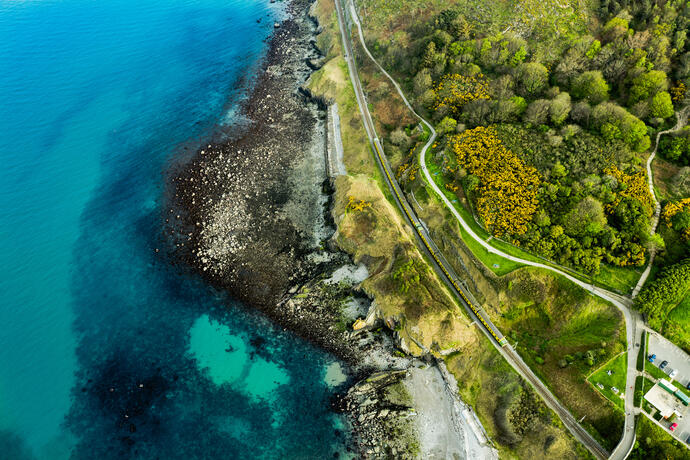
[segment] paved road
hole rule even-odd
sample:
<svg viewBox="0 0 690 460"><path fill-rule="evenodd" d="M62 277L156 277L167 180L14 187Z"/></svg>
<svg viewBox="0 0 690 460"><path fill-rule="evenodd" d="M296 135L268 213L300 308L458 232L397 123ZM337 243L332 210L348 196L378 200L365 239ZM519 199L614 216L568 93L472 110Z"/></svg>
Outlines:
<svg viewBox="0 0 690 460"><path fill-rule="evenodd" d="M649 336L649 346L646 354L656 354L657 358L653 364L648 362L644 363L647 370L650 366L659 366L664 360L668 361L668 366L662 371L668 375L673 369L678 370L678 375L673 379L672 383L677 387L686 387L690 381L690 358L682 349L675 345L653 330L647 329ZM690 434L690 408L684 408L683 417L673 420L679 424L675 432L668 432L682 442L687 448L686 440ZM667 430L670 423L662 420L659 424ZM672 380L668 376L667 380Z"/></svg>
<svg viewBox="0 0 690 460"><path fill-rule="evenodd" d="M479 319L482 324L481 329L490 339L496 339L496 329L491 323L487 324L488 316L473 311L465 300L470 294L460 286L459 290L453 282L457 276L422 226L413 209L406 200L393 176L389 165L382 151L358 76L350 39L342 7L339 0L335 0L346 60L365 128L369 137L378 164L384 173L387 184L393 193L397 203L415 230L417 238L423 241L422 246L435 262L432 266L451 289L459 294L462 305L467 309L471 316ZM607 458L608 454L590 434L579 425L575 419L536 376L510 345L503 347L499 346L496 340L491 341L515 370L532 385L545 402L560 418L573 435L589 449L596 458ZM352 5L350 4L351 14L357 28L363 48L370 58L378 65L364 43L361 25ZM423 149L424 154L436 137L433 127L419 117L431 129L432 135ZM392 81L408 106L412 110L397 83L379 65L379 67Z"/></svg>
<svg viewBox="0 0 690 460"><path fill-rule="evenodd" d="M657 356L654 364L647 362L645 366L658 365L665 360L669 362L664 371L667 375L673 369L678 370L678 374L674 379L674 384L678 386L686 386L690 381L690 357L680 348L660 335L655 331L648 329L649 339L649 344L647 354L656 354ZM671 380L669 377L667 380Z"/></svg>
<svg viewBox="0 0 690 460"><path fill-rule="evenodd" d="M639 315L630 310L631 300L625 297L584 282L558 269L548 265L519 258L506 253L495 248L478 236L466 222L445 195L436 184L426 166L425 154L437 136L433 126L420 116L412 107L399 85L376 60L369 51L364 42L361 25L354 7L350 2L351 15L359 31L360 41L367 55L388 78L392 83L408 108L432 133L429 140L420 152L419 165L428 183L452 213L466 232L490 252L510 260L532 266L549 270L563 276L593 294L615 305L623 314L626 324L626 335L629 355L626 379L625 405L626 415L623 435L620 442L611 455L611 459L623 459L628 456L634 445L635 439L634 420L635 416L634 399L634 384L637 373L636 367L637 345L640 341L641 332Z"/></svg>

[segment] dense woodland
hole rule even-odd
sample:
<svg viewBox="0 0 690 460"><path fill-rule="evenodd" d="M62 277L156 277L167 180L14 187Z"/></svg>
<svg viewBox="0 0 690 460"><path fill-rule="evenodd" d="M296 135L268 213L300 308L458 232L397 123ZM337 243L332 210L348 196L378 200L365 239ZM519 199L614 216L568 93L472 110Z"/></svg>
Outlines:
<svg viewBox="0 0 690 460"><path fill-rule="evenodd" d="M649 232L654 203L647 187L644 162L657 132L675 125L675 112L688 103L690 80L690 4L684 1L602 2L596 13L556 30L559 39L546 45L514 25L499 31L462 14L463 9L447 9L426 23L413 25L405 47L394 46L394 41L377 43L376 49L388 66L407 76L417 107L433 120L440 135L436 158L460 195L465 194L480 222L493 234L546 257L589 274L598 274L601 262L620 267L643 267L650 247L664 251L664 239ZM690 163L690 129L662 137L659 154L681 166ZM404 131L392 131L389 142L403 151L412 147ZM690 226L690 216L683 213L673 221L679 239ZM674 180L690 183L690 174L681 168Z"/></svg>

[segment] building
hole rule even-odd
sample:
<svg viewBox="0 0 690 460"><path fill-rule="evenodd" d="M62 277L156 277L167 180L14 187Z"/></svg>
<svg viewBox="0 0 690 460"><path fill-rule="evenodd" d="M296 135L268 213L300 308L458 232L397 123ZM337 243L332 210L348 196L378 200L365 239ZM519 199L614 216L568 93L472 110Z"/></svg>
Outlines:
<svg viewBox="0 0 690 460"><path fill-rule="evenodd" d="M669 382L664 379L661 379L645 394L644 399L646 400L659 411L662 417L666 419L670 418L674 414L682 418L687 402L687 397ZM677 395L682 394L682 398Z"/></svg>

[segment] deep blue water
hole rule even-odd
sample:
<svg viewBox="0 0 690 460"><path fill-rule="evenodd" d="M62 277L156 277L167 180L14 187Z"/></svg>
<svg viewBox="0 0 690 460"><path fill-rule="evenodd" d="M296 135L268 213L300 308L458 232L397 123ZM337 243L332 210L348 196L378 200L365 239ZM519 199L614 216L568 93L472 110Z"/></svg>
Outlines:
<svg viewBox="0 0 690 460"><path fill-rule="evenodd" d="M196 145L232 114L237 85L257 67L280 6L264 0L8 0L0 2L0 294L0 458L169 458L326 458L342 448L338 419L329 411L328 400L334 390L324 382L332 358L278 329L170 265L160 251L161 213L167 167L183 152L182 145Z"/></svg>

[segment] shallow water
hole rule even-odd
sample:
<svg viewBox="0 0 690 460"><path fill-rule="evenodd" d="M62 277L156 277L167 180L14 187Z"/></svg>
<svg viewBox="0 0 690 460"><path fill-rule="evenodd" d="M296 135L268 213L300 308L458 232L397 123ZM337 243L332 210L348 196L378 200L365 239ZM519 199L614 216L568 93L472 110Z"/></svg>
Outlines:
<svg viewBox="0 0 690 460"><path fill-rule="evenodd" d="M342 447L339 421L327 408L333 390L324 379L334 359L285 333L171 265L161 250L161 204L166 170L171 161L209 134L217 123L231 123L240 93L233 89L256 68L280 6L254 0L101 0L38 0L0 2L0 261L2 267L0 319L0 451L12 458L66 458L72 450L74 458L146 458L329 457Z"/></svg>

